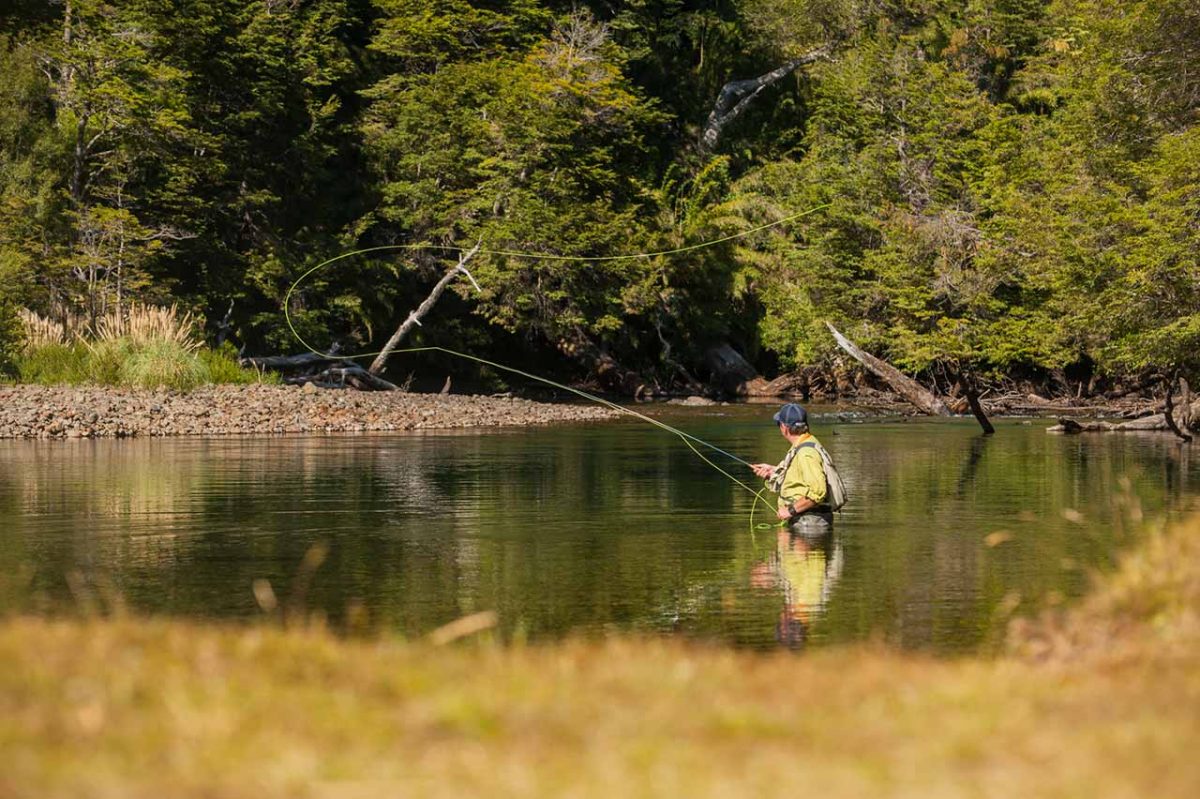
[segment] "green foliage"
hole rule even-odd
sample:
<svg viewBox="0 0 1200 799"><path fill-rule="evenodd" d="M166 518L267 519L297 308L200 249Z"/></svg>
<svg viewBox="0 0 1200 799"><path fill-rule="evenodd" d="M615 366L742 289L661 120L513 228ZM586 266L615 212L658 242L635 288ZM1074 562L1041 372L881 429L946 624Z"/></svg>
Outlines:
<svg viewBox="0 0 1200 799"><path fill-rule="evenodd" d="M278 373L245 368L239 365L236 349L226 341L222 346L212 349L201 349L196 355L206 371L206 382L221 384L235 384L280 383Z"/></svg>
<svg viewBox="0 0 1200 799"><path fill-rule="evenodd" d="M368 94L374 101L363 128L369 155L380 174L382 201L371 220L378 235L401 230L406 239L451 243L483 241L487 248L549 254L603 255L636 248L647 239L638 217L645 199L643 186L633 166L645 159L644 137L660 118L621 76L617 56L604 27L578 12L519 52L441 65L433 74L393 75L373 87ZM488 256L470 266L484 290L475 299L477 312L502 329L539 333L564 350L619 331L624 316L641 311L637 287L647 279L647 262L639 260L579 262ZM389 38L375 44L384 51L394 49Z"/></svg>
<svg viewBox="0 0 1200 799"><path fill-rule="evenodd" d="M276 383L279 378L238 366L235 351L227 345L216 349L204 349L194 352L177 342L158 339L135 344L125 337L92 342L77 341L69 344L48 344L23 350L15 357L16 373L22 382L50 385L67 384L94 384L153 389L162 388L184 391L209 383L227 384Z"/></svg>
<svg viewBox="0 0 1200 799"><path fill-rule="evenodd" d="M24 347L24 329L18 316L16 306L4 298L0 296L0 377L14 375L17 370L17 356Z"/></svg>
<svg viewBox="0 0 1200 799"><path fill-rule="evenodd" d="M766 369L824 362L834 351L823 322L834 321L866 346L911 371L1032 374L1080 363L1114 374L1174 370L1199 377L1197 230L1200 8L1189 0L899 0L884 3L849 0L639 0L575 5L545 0L312 0L304 3L245 3L238 0L74 0L68 5L21 2L0 15L0 303L90 320L130 301L179 301L257 352L300 349L281 320L284 295L305 268L348 249L400 243L591 256L685 248L828 203L828 208L793 225L669 257L577 262L488 255L469 264L480 291L459 280L413 339L467 345L482 355L555 350L590 370L610 356L653 382L699 368L709 345L728 340ZM453 252L429 250L349 259L315 276L289 300L298 331L313 344L374 350L452 262ZM695 139L724 84L761 75L820 46L831 54L754 95L715 153L700 153ZM30 375L71 374L78 357L68 348L22 360ZM108 352L95 362L104 379L117 381L125 356ZM210 373L241 380L231 360L201 355Z"/></svg>
<svg viewBox="0 0 1200 799"><path fill-rule="evenodd" d="M23 351L17 358L18 376L22 382L50 385L65 384L77 384L90 382L91 372L90 351L81 344L49 344Z"/></svg>

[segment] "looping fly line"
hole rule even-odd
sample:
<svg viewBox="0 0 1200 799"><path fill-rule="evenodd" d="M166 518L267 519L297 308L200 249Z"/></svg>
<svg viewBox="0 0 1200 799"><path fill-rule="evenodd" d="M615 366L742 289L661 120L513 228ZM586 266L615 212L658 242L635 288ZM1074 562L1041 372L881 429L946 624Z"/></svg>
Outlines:
<svg viewBox="0 0 1200 799"><path fill-rule="evenodd" d="M751 510L751 531L756 528L753 522L753 506L762 501L762 489L757 491L710 459L697 448L696 443L746 466L750 463L712 444L672 426L631 409L584 391L540 376L469 354L438 346L393 349L390 354L430 352L440 352L513 374L565 391L619 413L631 416L677 436L702 460L756 498ZM716 239L675 248L651 252L601 256L578 256L477 248L475 252L479 254L549 261L596 263L670 256L711 247L792 222L827 208L830 204L823 204L802 212ZM285 320L290 332L305 349L322 357L346 359L364 358L379 355L380 351L343 355L324 352L308 343L297 331L290 315L290 299L299 286L313 274L339 261L355 256L371 253L406 250L433 250L463 254L466 248L449 245L423 244L399 244L377 246L347 252L321 262L301 274L291 285L285 295L283 306Z"/></svg>

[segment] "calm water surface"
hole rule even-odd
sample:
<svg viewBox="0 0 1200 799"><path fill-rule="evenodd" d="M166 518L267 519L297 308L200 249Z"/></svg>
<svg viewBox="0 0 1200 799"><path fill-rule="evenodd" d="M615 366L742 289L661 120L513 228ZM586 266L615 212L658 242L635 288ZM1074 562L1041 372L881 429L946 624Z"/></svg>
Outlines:
<svg viewBox="0 0 1200 799"><path fill-rule="evenodd" d="M314 544L329 548L303 596L302 605L340 627L349 613L375 627L415 637L471 612L495 609L504 640L542 640L615 631L687 636L763 648L874 639L944 654L974 650L994 642L1009 616L1080 595L1092 570L1109 565L1138 532L1137 517L1183 514L1200 479L1200 462L1164 435L1049 436L1046 421L1000 423L997 436L983 439L973 421L842 421L826 414L813 427L837 460L853 495L830 540L809 541L750 526L751 496L699 460L675 438L635 421L483 432L257 439L0 442L0 605L54 608L113 594L140 611L193 617L250 619L263 615L251 585L265 579L283 604L296 595L300 562ZM750 460L778 461L786 448L762 405L660 410L665 419ZM760 510L755 523L773 520Z"/></svg>

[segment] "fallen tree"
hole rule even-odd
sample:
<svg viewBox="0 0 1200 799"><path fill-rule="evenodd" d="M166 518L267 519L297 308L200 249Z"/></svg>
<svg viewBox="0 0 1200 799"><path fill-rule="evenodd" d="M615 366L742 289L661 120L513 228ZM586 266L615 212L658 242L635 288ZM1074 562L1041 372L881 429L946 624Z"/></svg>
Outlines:
<svg viewBox="0 0 1200 799"><path fill-rule="evenodd" d="M841 348L889 386L895 392L927 415L948 417L953 415L945 400L936 392L926 388L883 360L864 351L842 334L831 323L826 322L827 327ZM967 376L959 374L958 383L965 395L970 409L986 435L996 432L983 410L971 380Z"/></svg>
<svg viewBox="0 0 1200 799"><path fill-rule="evenodd" d="M1196 429L1186 421L1200 418L1200 399L1178 408L1169 405L1171 416L1169 421L1166 412L1155 414L1121 422L1097 421L1079 421L1067 418L1058 418L1058 424L1047 429L1047 433L1064 434L1074 434L1090 432L1145 432L1149 431L1170 432ZM1191 436L1187 436L1186 440L1191 440Z"/></svg>
<svg viewBox="0 0 1200 799"><path fill-rule="evenodd" d="M313 384L323 388L355 388L361 390L398 390L398 386L371 373L351 361L340 358L333 354L323 354L310 352L291 356L270 356L240 359L239 363L244 367L262 370L268 369L282 373L282 382L291 385Z"/></svg>

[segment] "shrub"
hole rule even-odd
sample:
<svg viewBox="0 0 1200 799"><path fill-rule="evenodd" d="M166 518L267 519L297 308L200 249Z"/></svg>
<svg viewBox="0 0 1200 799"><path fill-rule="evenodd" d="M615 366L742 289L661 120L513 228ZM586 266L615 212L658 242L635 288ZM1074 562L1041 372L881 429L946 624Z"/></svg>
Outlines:
<svg viewBox="0 0 1200 799"><path fill-rule="evenodd" d="M25 346L16 358L16 372L22 382L45 384L81 383L89 381L91 353L83 344L48 343L37 347Z"/></svg>
<svg viewBox="0 0 1200 799"><path fill-rule="evenodd" d="M185 391L210 381L209 369L200 358L179 341L171 339L151 339L139 344L124 338L117 349L122 355L120 363L117 382L122 385L146 388L167 388Z"/></svg>
<svg viewBox="0 0 1200 799"><path fill-rule="evenodd" d="M109 339L93 342L83 342L87 355L83 381L105 385L121 385L123 364L131 356L133 348L127 341L120 339Z"/></svg>
<svg viewBox="0 0 1200 799"><path fill-rule="evenodd" d="M216 349L202 349L197 353L201 360L208 367L210 380L214 383L231 384L276 383L280 382L278 374L245 368L239 365L236 350L230 343L226 342Z"/></svg>
<svg viewBox="0 0 1200 799"><path fill-rule="evenodd" d="M89 334L72 340L64 326L25 309L12 312L13 328L12 345L5 339L3 309L0 307L0 369L5 353L13 353L13 370L23 382L47 384L77 384L81 383L148 388L167 388L184 391L206 383L278 383L276 375L243 368L238 364L236 350L228 343L215 350L204 349L194 330L194 320L190 314L180 314L174 306L167 308L133 305L125 313L102 316L89 330Z"/></svg>

